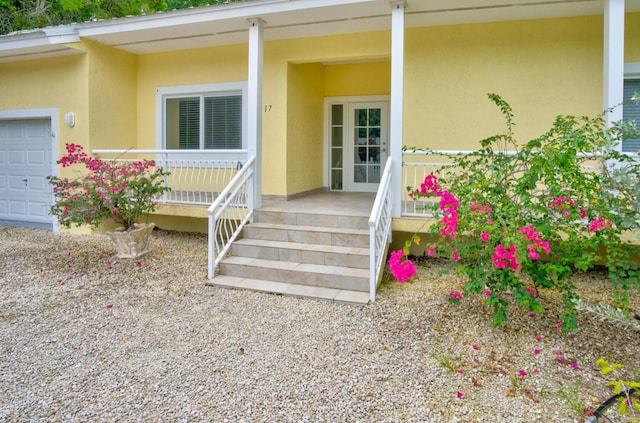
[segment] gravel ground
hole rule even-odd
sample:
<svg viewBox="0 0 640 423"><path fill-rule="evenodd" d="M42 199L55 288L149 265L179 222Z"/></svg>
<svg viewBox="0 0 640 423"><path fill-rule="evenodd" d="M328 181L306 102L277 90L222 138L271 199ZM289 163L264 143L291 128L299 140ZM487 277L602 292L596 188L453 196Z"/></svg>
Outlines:
<svg viewBox="0 0 640 423"><path fill-rule="evenodd" d="M477 298L465 298L459 307L446 303L447 293L464 285L458 277L438 274L439 264L432 262L421 268L414 283L384 283L375 304L361 307L206 286L206 236L156 230L152 244L153 254L140 260L116 260L106 236L59 235L39 229L0 227L0 421L174 421L200 421L461 422L582 422L578 409L606 398L611 393L594 365L598 357L624 363L624 369L640 369L637 332L626 332L581 313L579 330L567 336L558 330L559 299L543 291L547 313L532 317L524 312L499 329L491 326L490 313ZM594 300L602 289L599 275L590 273L576 282L587 299Z"/></svg>

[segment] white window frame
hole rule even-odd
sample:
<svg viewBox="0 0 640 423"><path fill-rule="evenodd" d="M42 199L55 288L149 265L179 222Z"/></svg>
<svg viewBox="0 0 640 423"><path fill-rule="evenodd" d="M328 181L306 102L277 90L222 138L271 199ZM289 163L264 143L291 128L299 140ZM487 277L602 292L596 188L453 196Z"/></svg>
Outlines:
<svg viewBox="0 0 640 423"><path fill-rule="evenodd" d="M161 150L168 150L166 146L166 100L172 98L177 98L193 96L220 95L230 95L239 94L242 98L242 113L241 117L242 121L241 134L241 149L230 149L226 150L216 149L180 150L175 150L176 153L181 152L180 157L185 159L185 152L191 153L195 159L205 152L210 153L215 153L217 157L224 156L232 159L236 157L246 156L247 142L247 82L237 82L202 84L177 86L161 87L157 88L156 93L156 149Z"/></svg>
<svg viewBox="0 0 640 423"><path fill-rule="evenodd" d="M624 64L624 80L635 80L640 79L640 62L629 62ZM620 149L624 149L622 145L620 145Z"/></svg>

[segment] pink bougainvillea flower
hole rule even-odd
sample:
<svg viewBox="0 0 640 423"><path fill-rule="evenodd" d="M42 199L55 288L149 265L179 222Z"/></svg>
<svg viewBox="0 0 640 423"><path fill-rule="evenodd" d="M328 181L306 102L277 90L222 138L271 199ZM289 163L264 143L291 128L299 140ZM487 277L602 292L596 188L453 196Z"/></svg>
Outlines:
<svg viewBox="0 0 640 423"><path fill-rule="evenodd" d="M572 363L571 364L572 369L576 370L579 369L579 365L578 367L577 363L574 362Z"/></svg>
<svg viewBox="0 0 640 423"><path fill-rule="evenodd" d="M481 238L482 242L487 242L489 240L490 236L491 235L487 232L482 232L481 234Z"/></svg>
<svg viewBox="0 0 640 423"><path fill-rule="evenodd" d="M471 208L473 212L474 210L474 212L478 210L477 203L476 201L475 201L471 203Z"/></svg>
<svg viewBox="0 0 640 423"><path fill-rule="evenodd" d="M426 176L422 184L421 183L420 191L424 196L428 196L432 194L439 196L441 192L438 184L436 175L431 174Z"/></svg>
<svg viewBox="0 0 640 423"><path fill-rule="evenodd" d="M478 350L479 348L479 346L477 345L472 345L472 349L474 350Z"/></svg>
<svg viewBox="0 0 640 423"><path fill-rule="evenodd" d="M433 256L434 253L436 248L438 247L438 244L433 244L428 248L427 252L428 256Z"/></svg>
<svg viewBox="0 0 640 423"><path fill-rule="evenodd" d="M452 251L451 255L453 260L456 262L460 261L461 259L460 255L455 251Z"/></svg>
<svg viewBox="0 0 640 423"><path fill-rule="evenodd" d="M521 377L525 377L526 375L526 371L524 370L519 370L518 375Z"/></svg>
<svg viewBox="0 0 640 423"><path fill-rule="evenodd" d="M557 328L562 328L562 323L560 322L556 324Z"/></svg>
<svg viewBox="0 0 640 423"><path fill-rule="evenodd" d="M525 289L530 295L535 296L537 295L537 293L535 289L531 288L527 288L529 287L525 288Z"/></svg>
<svg viewBox="0 0 640 423"><path fill-rule="evenodd" d="M462 399L464 395L462 392L458 391L457 393L457 397L458 399Z"/></svg>
<svg viewBox="0 0 640 423"><path fill-rule="evenodd" d="M392 252L388 263L391 274L395 277L398 282L402 283L410 279L416 272L416 268L414 264L411 260L407 259L403 261L402 260L405 255L404 250L398 250L393 252Z"/></svg>
<svg viewBox="0 0 640 423"><path fill-rule="evenodd" d="M487 289L486 291L485 289L485 297L490 297L491 295L491 291Z"/></svg>
<svg viewBox="0 0 640 423"><path fill-rule="evenodd" d="M541 350L537 349L535 349L533 353L536 355L540 354Z"/></svg>
<svg viewBox="0 0 640 423"><path fill-rule="evenodd" d="M580 217L581 219L585 219L587 215L587 214L586 210L582 209L580 211Z"/></svg>
<svg viewBox="0 0 640 423"><path fill-rule="evenodd" d="M612 223L610 221L606 221L602 218L601 218L593 220L590 224L589 229L591 232L595 232L603 229L606 227L611 226Z"/></svg>
<svg viewBox="0 0 640 423"><path fill-rule="evenodd" d="M494 254L492 256L493 262L496 267L504 269L508 267L515 271L518 267L518 265L515 245L511 244L508 249L502 245L498 245L495 250Z"/></svg>
<svg viewBox="0 0 640 423"><path fill-rule="evenodd" d="M535 338L537 342L541 342L542 338L541 336L538 336Z"/></svg>

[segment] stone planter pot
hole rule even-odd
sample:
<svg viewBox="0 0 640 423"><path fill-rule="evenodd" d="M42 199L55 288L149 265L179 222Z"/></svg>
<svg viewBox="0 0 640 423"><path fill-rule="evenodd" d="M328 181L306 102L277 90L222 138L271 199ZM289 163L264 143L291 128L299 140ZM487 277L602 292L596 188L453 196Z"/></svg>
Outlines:
<svg viewBox="0 0 640 423"><path fill-rule="evenodd" d="M127 232L125 228L119 228L113 231L106 232L106 235L114 242L118 258L138 258L150 252L149 243L150 238L155 225L154 223L142 224L135 223L133 229Z"/></svg>

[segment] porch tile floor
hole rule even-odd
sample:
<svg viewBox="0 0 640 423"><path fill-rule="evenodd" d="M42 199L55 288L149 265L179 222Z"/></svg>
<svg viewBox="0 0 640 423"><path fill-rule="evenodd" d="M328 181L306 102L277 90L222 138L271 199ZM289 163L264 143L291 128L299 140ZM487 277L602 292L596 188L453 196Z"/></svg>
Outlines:
<svg viewBox="0 0 640 423"><path fill-rule="evenodd" d="M245 227L244 236L234 244L231 255L221 262L219 274L210 281L211 285L332 301L353 304L365 304L369 303L368 262L368 220L375 197L374 193L347 193L323 192L285 201L272 200L263 202L263 206L256 211L255 222Z"/></svg>

